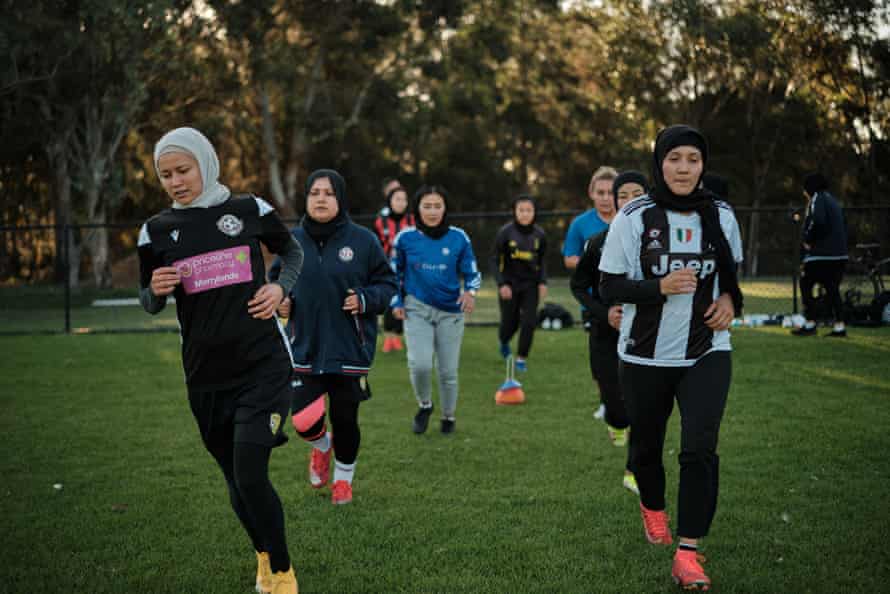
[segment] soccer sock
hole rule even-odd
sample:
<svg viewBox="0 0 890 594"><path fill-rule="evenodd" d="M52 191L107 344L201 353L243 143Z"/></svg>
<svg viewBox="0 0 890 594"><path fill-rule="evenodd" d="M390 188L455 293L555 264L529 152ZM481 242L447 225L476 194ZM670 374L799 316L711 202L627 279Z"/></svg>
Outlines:
<svg viewBox="0 0 890 594"><path fill-rule="evenodd" d="M325 432L323 436L313 441L311 441L308 443L323 453L327 453L331 447L331 443L332 441L330 432Z"/></svg>
<svg viewBox="0 0 890 594"><path fill-rule="evenodd" d="M335 483L340 480L344 480L351 484L354 476L356 463L349 464L345 464L335 459L334 480Z"/></svg>
<svg viewBox="0 0 890 594"><path fill-rule="evenodd" d="M690 555L695 556L698 550L698 545L690 543L680 542L678 546L677 552L677 556L684 555Z"/></svg>
<svg viewBox="0 0 890 594"><path fill-rule="evenodd" d="M814 321L809 321L809 320L805 322L805 328L807 329L811 329L815 328L816 325Z"/></svg>
<svg viewBox="0 0 890 594"><path fill-rule="evenodd" d="M844 322L835 322L833 328L834 332L840 332L844 330L845 330L845 326Z"/></svg>

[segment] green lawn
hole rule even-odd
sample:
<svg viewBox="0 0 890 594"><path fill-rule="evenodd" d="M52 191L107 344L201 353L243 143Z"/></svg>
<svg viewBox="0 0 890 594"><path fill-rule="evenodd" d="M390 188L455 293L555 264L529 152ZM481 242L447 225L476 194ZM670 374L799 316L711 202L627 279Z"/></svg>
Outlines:
<svg viewBox="0 0 890 594"><path fill-rule="evenodd" d="M457 432L448 438L435 430L419 438L409 431L414 408L403 353L380 355L371 378L375 398L362 406L363 439L352 506L333 507L328 494L312 491L306 478L308 447L294 437L273 455L273 479L285 504L289 541L303 592L674 592L669 576L671 551L645 543L635 497L620 486L624 451L609 444L603 423L591 419L596 397L588 374L585 337L579 329L538 333L524 384L528 404L512 408L495 407L492 396L503 375L492 328L473 328L464 340ZM251 592L255 565L251 548L229 507L221 474L203 450L186 402L176 334L0 337L0 447L4 453L0 467L1 592ZM852 330L849 340L795 339L777 327L737 330L734 380L721 436L722 478L719 510L704 550L716 592L883 592L890 577L890 464L887 453L890 418L890 330ZM666 448L669 511L676 508L678 421L674 414Z"/></svg>
<svg viewBox="0 0 890 594"><path fill-rule="evenodd" d="M74 332L91 331L149 330L159 328L178 329L173 303L157 316L148 316L139 305L102 307L92 306L94 300L137 296L136 291L116 290L101 291L85 289L72 294L71 326ZM4 332L62 332L65 326L64 293L60 287L26 286L0 288L0 329ZM745 312L750 313L790 313L792 309L792 287L789 279L766 278L742 283L746 296ZM484 281L477 302L477 310L470 320L474 323L495 324L499 318L496 288L489 278ZM549 295L546 300L561 304L577 317L579 307L569 289L568 277L550 278Z"/></svg>

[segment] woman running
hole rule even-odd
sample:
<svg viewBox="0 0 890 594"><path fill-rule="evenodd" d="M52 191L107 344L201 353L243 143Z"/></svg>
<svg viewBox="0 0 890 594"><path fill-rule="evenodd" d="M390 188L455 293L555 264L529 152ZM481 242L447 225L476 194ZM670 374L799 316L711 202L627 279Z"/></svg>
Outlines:
<svg viewBox="0 0 890 594"><path fill-rule="evenodd" d="M401 185L395 185L386 195L387 206L382 209L374 221L374 230L383 248L386 257L390 258L392 254L392 248L396 235L404 229L415 225L414 215L408 211L409 202L407 193ZM385 310L383 317L384 339L382 349L384 353L403 349L401 337L403 333L403 321L395 318L392 314L392 307Z"/></svg>
<svg viewBox="0 0 890 594"><path fill-rule="evenodd" d="M401 232L396 238L392 260L400 288L393 312L396 318L405 320L409 374L419 408L413 420L413 431L418 434L426 432L433 408L432 397L432 372L434 355L438 369L440 403L442 408L441 433L450 434L455 430L455 415L458 396L458 366L464 326L464 314L472 313L481 279L469 237L462 229L447 225L447 194L443 187L425 185L415 193L414 212L417 225Z"/></svg>
<svg viewBox="0 0 890 594"><path fill-rule="evenodd" d="M535 331L538 303L546 297L547 289L544 259L546 251L546 238L543 229L535 224L536 204L531 195L521 195L512 202L513 221L503 226L496 235L492 257L492 265L497 283L501 318L499 328L500 354L505 358L511 354L510 341L519 329L520 334L517 347L516 370L522 372L527 370L527 360Z"/></svg>
<svg viewBox="0 0 890 594"><path fill-rule="evenodd" d="M297 583L287 548L282 505L267 473L271 449L287 441L280 427L287 416L292 394L292 361L286 341L275 318L275 310L298 278L304 255L268 203L252 195L232 196L228 188L218 182L219 163L216 151L204 135L192 128L178 128L164 135L154 149L154 163L163 188L173 202L171 207L150 218L141 228L138 243L140 266L140 300L147 313L156 314L164 308L168 296L174 295L181 332L182 356L190 406L205 446L220 467L227 483L231 505L253 544L258 564L255 584L257 591L296 594ZM278 282L266 283L261 244L280 256L284 265Z"/></svg>
<svg viewBox="0 0 890 594"><path fill-rule="evenodd" d="M345 181L335 170L323 169L311 173L306 184L306 214L292 234L306 255L303 272L279 310L279 314L289 318L288 332L291 337L297 386L292 407L292 422L299 435L313 446L309 466L309 482L316 490L329 483L332 452L334 459L334 475L331 490L332 504L348 504L353 498L352 484L361 437L358 420L359 404L372 396L367 378L375 353L378 315L387 307L396 291L395 277L379 243L370 231L353 223L349 218ZM332 433L326 430L326 394L328 402ZM273 265L270 276L277 274Z"/></svg>
<svg viewBox="0 0 890 594"><path fill-rule="evenodd" d="M621 385L633 433L632 465L640 491L640 506L646 535L651 544L672 544L665 501L665 475L662 457L666 427L676 397L681 416L680 474L678 504L678 546L672 568L673 579L685 588L709 589L710 581L697 559L698 540L708 533L717 506L719 459L716 451L720 424L728 395L731 373L729 328L733 317L741 312L742 298L735 270L743 255L738 225L731 208L701 186L701 178L709 157L705 138L697 129L677 124L658 133L654 150L654 188L648 197L632 201L613 219L601 259L601 293L605 301L624 304L618 347Z"/></svg>
<svg viewBox="0 0 890 594"><path fill-rule="evenodd" d="M600 273L599 265L604 242L609 231L608 227L587 241L581 258L571 278L570 285L573 294L584 308L585 326L589 333L589 362L592 375L598 386L602 400L605 404L605 420L609 437L616 447L623 447L627 444L629 421L619 384L617 346L622 313L622 305L604 301L599 290ZM648 192L648 182L642 173L635 171L626 171L618 175L613 182L614 203L611 212L600 215L607 224L611 223L617 213L624 205ZM640 493L631 469L631 455L629 450L622 482L623 486L636 494Z"/></svg>

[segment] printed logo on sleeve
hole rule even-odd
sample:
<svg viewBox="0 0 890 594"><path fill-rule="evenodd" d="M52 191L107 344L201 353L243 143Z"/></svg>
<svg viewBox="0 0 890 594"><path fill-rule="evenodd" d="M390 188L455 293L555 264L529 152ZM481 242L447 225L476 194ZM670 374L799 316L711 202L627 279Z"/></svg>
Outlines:
<svg viewBox="0 0 890 594"><path fill-rule="evenodd" d="M171 264L179 271L183 288L186 294L194 294L230 285L253 281L250 257L250 247L245 245L205 253L175 261Z"/></svg>

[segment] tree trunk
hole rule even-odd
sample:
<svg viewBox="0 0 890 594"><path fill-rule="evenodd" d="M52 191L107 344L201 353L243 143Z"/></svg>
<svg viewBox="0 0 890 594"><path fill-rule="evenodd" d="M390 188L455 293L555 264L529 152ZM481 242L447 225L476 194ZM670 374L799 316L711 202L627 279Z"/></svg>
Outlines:
<svg viewBox="0 0 890 594"><path fill-rule="evenodd" d="M759 251L759 224L760 214L757 209L760 207L761 200L758 194L752 203L752 211L749 219L747 243L747 253L745 257L747 273L748 277L753 277L757 276L759 269L758 263Z"/></svg>
<svg viewBox="0 0 890 594"><path fill-rule="evenodd" d="M269 179L272 203L280 213L287 208L287 199L282 181L280 161L275 132L275 125L272 117L269 94L265 85L260 93L260 103L262 119L262 138L267 157L269 172Z"/></svg>
<svg viewBox="0 0 890 594"><path fill-rule="evenodd" d="M80 248L74 231L65 227L74 224L72 197L72 180L69 165L69 156L66 138L56 137L46 146L46 151L53 178L53 189L55 193L56 203L55 221L57 228L55 239L55 281L61 283L66 282L65 271L69 271L67 281L73 289L79 287L79 260ZM64 241L69 242L66 248Z"/></svg>

